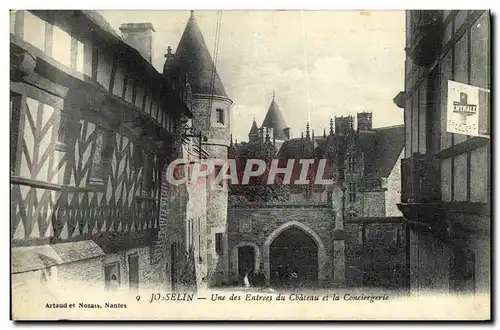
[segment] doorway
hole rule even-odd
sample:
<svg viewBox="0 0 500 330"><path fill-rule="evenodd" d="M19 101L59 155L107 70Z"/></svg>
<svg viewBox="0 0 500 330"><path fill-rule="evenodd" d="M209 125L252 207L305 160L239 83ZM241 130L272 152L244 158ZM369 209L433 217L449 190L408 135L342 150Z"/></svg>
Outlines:
<svg viewBox="0 0 500 330"><path fill-rule="evenodd" d="M133 292L137 292L139 288L139 265L138 258L139 260L138 254L132 254L128 256L129 274L129 290Z"/></svg>
<svg viewBox="0 0 500 330"><path fill-rule="evenodd" d="M305 287L314 287L318 285L318 247L314 239L306 232L298 227L292 226L284 231L276 237L270 246L270 280L272 285L278 287L290 287L294 286Z"/></svg>
<svg viewBox="0 0 500 330"><path fill-rule="evenodd" d="M242 246L238 248L238 273L240 281L248 273L250 277L255 271L255 251L253 246Z"/></svg>

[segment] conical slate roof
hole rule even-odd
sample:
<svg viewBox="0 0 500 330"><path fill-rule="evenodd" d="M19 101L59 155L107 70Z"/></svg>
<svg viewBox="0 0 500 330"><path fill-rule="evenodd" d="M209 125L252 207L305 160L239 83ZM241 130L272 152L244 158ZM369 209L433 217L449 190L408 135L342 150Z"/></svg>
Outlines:
<svg viewBox="0 0 500 330"><path fill-rule="evenodd" d="M274 129L274 135L275 139L280 140L286 140L287 138L283 130L287 128L285 121L278 104L273 96L273 99L268 109L267 113L263 122L262 126Z"/></svg>
<svg viewBox="0 0 500 330"><path fill-rule="evenodd" d="M255 120L253 120L252 126L249 133L249 136L254 135L258 135L259 133L257 124Z"/></svg>
<svg viewBox="0 0 500 330"><path fill-rule="evenodd" d="M178 76L184 78L187 74L193 94L215 95L228 97L219 76L214 67L214 63L192 11L189 19L176 51L174 58L166 63L166 71L176 71Z"/></svg>

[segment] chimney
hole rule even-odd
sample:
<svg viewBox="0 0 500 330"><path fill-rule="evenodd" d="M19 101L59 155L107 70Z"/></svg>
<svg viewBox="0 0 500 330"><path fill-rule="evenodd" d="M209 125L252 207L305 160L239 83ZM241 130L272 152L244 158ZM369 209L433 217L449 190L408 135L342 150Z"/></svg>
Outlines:
<svg viewBox="0 0 500 330"><path fill-rule="evenodd" d="M150 63L152 63L152 32L156 32L155 31L151 23L124 23L119 28L125 41L131 46L140 52L141 55Z"/></svg>
<svg viewBox="0 0 500 330"><path fill-rule="evenodd" d="M349 116L346 117L342 116L339 117L335 116L335 133L341 135L346 135L349 133L350 129L350 121L351 117Z"/></svg>
<svg viewBox="0 0 500 330"><path fill-rule="evenodd" d="M284 129L284 133L288 140L289 139L291 138L291 131L290 127L288 127Z"/></svg>

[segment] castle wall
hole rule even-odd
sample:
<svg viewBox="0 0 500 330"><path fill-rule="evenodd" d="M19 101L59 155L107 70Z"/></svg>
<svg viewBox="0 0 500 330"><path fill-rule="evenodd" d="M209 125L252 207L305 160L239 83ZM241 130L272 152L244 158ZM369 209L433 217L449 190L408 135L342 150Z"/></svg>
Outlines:
<svg viewBox="0 0 500 330"><path fill-rule="evenodd" d="M399 221L389 222L382 222L388 218L381 218L381 222L376 219L372 219L368 222L348 222L344 224L346 237L345 241L346 249L346 285L350 287L372 286L381 287L396 287L400 288L405 287L407 275L406 270L406 247L405 225Z"/></svg>
<svg viewBox="0 0 500 330"><path fill-rule="evenodd" d="M362 212L358 213L359 216L366 217L382 217L386 215L386 211L385 206L386 206L385 197L385 191L366 191L361 195Z"/></svg>
<svg viewBox="0 0 500 330"><path fill-rule="evenodd" d="M333 242L331 235L335 225L333 209L325 205L306 206L292 205L240 204L238 205L230 205L228 211L228 244L229 252L234 255L233 250L242 242L255 244L257 246L261 264L254 267L258 270L265 273L269 266L269 252L265 250L266 241L270 236L274 232L281 226L286 226L287 223L299 223L307 227L316 234L324 248L324 255L319 251L319 279L320 285L328 286L333 280L333 257L334 253ZM230 260L231 270L236 270L235 260ZM231 279L237 280L237 274L231 273ZM265 269L260 269L261 266Z"/></svg>

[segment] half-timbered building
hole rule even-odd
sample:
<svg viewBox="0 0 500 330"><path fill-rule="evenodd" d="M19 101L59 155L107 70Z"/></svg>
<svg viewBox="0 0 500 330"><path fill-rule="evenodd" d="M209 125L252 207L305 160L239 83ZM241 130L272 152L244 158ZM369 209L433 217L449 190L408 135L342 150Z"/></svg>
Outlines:
<svg viewBox="0 0 500 330"><path fill-rule="evenodd" d="M404 109L406 145L401 167L402 175L401 202L398 206L411 227L409 244L410 264L410 285L412 293L421 294L430 291L462 293L490 293L490 210L491 206L490 187L491 156L489 92L491 84L490 15L488 11L478 10L447 10L443 11L406 11L406 59L405 90L395 98L395 102ZM462 100L462 94L456 99L449 95L449 85L455 83L466 84L479 91L478 104L478 134L462 134L450 131L447 124L450 111L448 103Z"/></svg>
<svg viewBox="0 0 500 330"><path fill-rule="evenodd" d="M111 290L119 288L134 290L155 286L166 268L159 270L164 253L167 210L163 210L160 218L161 176L163 166L176 156L181 144L179 124L182 118L191 116L190 111L167 77L155 70L148 60L147 51L151 49L151 41L138 51L122 39L95 11L11 11L10 125L11 129L11 221L12 269L14 287L39 288L45 283L61 286L81 282ZM123 34L135 29L152 30L151 25L132 25L125 27Z"/></svg>

